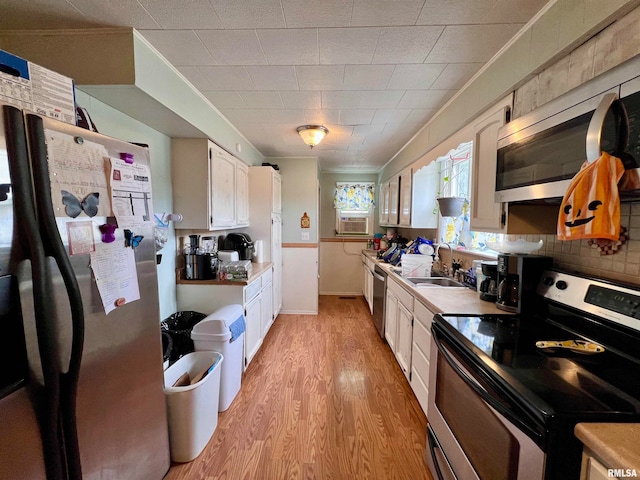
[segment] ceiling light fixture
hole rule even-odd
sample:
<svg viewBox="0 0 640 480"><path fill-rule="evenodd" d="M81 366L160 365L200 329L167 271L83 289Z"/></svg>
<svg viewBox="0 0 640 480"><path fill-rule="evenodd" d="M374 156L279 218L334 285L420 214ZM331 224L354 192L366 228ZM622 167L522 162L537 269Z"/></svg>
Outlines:
<svg viewBox="0 0 640 480"><path fill-rule="evenodd" d="M297 128L297 131L302 138L304 142L312 148L320 143L323 139L329 132L327 128L323 126L319 125L304 125Z"/></svg>

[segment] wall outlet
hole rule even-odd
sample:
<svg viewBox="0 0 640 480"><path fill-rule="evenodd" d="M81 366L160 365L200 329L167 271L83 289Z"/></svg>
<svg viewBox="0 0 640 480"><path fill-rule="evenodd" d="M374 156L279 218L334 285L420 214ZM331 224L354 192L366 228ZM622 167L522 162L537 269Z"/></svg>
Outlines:
<svg viewBox="0 0 640 480"><path fill-rule="evenodd" d="M310 236L309 232L301 232L301 240L310 240Z"/></svg>

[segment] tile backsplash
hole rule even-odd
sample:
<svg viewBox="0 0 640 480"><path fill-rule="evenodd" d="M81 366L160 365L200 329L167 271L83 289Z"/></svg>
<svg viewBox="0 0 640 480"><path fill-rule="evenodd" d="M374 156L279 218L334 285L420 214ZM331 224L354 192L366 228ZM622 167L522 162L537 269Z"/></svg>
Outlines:
<svg viewBox="0 0 640 480"><path fill-rule="evenodd" d="M622 203L621 208L621 226L626 227L626 243L620 247L614 255L601 255L598 249L588 245L588 240L560 241L555 234L537 235L507 235L507 240L513 241L519 239L535 242L543 240L543 249L533 253L550 256L554 259L554 267L567 271L575 272L633 284L640 285L640 203ZM452 258L461 259L464 269L469 269L473 259L490 259L495 258L495 254L489 253L485 254L462 250L454 250ZM439 251L442 261L451 264L451 254L449 249L443 248ZM408 229L398 232L409 238L415 238L417 232Z"/></svg>
<svg viewBox="0 0 640 480"><path fill-rule="evenodd" d="M635 204L623 203L621 207L621 225L627 229L627 240L614 255L600 255L599 249L588 246L588 240L560 241L554 234L542 235L508 236L509 241L520 238L530 241L544 240L544 247L536 253L553 257L555 266L564 270L577 272L640 285L640 203Z"/></svg>

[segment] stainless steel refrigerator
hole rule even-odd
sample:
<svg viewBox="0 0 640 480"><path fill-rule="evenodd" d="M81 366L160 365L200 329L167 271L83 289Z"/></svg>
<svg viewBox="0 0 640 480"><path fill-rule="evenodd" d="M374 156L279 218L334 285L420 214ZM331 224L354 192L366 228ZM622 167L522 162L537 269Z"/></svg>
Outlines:
<svg viewBox="0 0 640 480"><path fill-rule="evenodd" d="M77 156L83 145L103 145L111 158L126 153L132 154L136 163L149 165L148 149L53 120L30 114L3 104L0 134L0 479L101 479L161 479L170 467L167 419L163 386L162 355L153 226L140 227L132 238L124 239L121 227L114 230L115 242L126 242L133 249L140 299L119 306L107 314L92 267L90 253L71 252L69 222L92 221L93 229L113 222L109 215L89 217L92 202L78 199L74 218L54 207L61 200L51 186L46 135L53 132L73 141ZM76 175L91 191L92 173L79 168ZM96 249L104 239L98 233L93 240ZM99 198L102 205L110 199ZM84 238L82 245L91 246Z"/></svg>

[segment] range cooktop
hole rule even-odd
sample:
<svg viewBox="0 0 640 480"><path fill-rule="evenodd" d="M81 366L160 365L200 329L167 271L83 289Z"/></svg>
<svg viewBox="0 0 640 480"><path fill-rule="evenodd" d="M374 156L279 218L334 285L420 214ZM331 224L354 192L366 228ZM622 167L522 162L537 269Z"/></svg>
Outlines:
<svg viewBox="0 0 640 480"><path fill-rule="evenodd" d="M606 347L602 353L585 354L563 349L552 350L536 347L536 341L558 341L584 339L545 319L528 318L504 315L471 316L443 315L436 322L444 327L448 337L472 354L479 367L488 372L494 380L509 390L523 402L538 411L540 416L565 415L628 415L640 417L640 383L635 380L640 377L640 363Z"/></svg>
<svg viewBox="0 0 640 480"><path fill-rule="evenodd" d="M540 298L540 309L525 315L437 315L433 326L456 346L457 352L514 397L522 405L546 423L559 416L571 416L593 421L640 421L640 337L640 288L554 271L546 271L542 277L537 292ZM562 342L574 340L596 344L592 349L539 348L536 342Z"/></svg>

